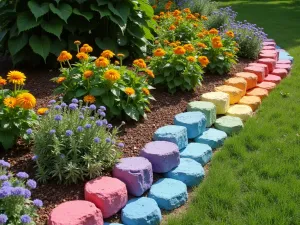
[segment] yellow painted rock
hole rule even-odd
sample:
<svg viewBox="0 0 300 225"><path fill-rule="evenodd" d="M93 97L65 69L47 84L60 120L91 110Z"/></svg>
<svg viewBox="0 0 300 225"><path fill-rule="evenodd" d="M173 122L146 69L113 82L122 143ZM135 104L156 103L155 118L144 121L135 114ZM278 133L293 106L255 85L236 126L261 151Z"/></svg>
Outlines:
<svg viewBox="0 0 300 225"><path fill-rule="evenodd" d="M211 102L216 105L216 110L217 114L225 114L227 111L230 105L229 106L230 99L229 94L222 92L210 92L206 93L201 96L201 100L204 101Z"/></svg>
<svg viewBox="0 0 300 225"><path fill-rule="evenodd" d="M238 103L238 104L243 105L247 105L251 107L253 111L256 111L259 106L260 106L261 102L261 101L260 97L256 96L245 96L243 97L242 97Z"/></svg>
<svg viewBox="0 0 300 225"><path fill-rule="evenodd" d="M256 87L257 83L257 79L258 79L256 75L254 73L246 72L239 72L241 73L237 73L236 76L239 77L244 78L246 80L247 84L247 90L251 89L255 87Z"/></svg>
<svg viewBox="0 0 300 225"><path fill-rule="evenodd" d="M251 117L253 113L253 111L251 107L246 105L241 105L238 104L230 106L230 107L227 112L226 115L235 117L239 117L241 120L245 121Z"/></svg>
<svg viewBox="0 0 300 225"><path fill-rule="evenodd" d="M215 91L219 92L223 92L229 94L230 98L230 104L234 104L238 102L243 96L243 91L241 89L231 86L227 85L223 85L221 86L215 87Z"/></svg>
<svg viewBox="0 0 300 225"><path fill-rule="evenodd" d="M246 94L247 82L244 78L240 77L235 77L231 78L225 81L225 85L227 85L235 87L240 89L244 92L242 92L243 96Z"/></svg>

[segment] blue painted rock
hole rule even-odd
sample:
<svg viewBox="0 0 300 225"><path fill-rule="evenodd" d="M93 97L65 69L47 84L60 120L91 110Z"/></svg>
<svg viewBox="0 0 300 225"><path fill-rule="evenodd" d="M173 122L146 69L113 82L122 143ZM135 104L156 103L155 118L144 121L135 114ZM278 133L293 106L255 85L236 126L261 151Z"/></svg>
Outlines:
<svg viewBox="0 0 300 225"><path fill-rule="evenodd" d="M174 124L176 125L183 126L187 128L187 135L189 139L195 138L204 132L206 128L206 119L205 114L204 114L201 112L186 112L178 114L177 114L174 119Z"/></svg>
<svg viewBox="0 0 300 225"><path fill-rule="evenodd" d="M167 125L156 130L154 134L153 139L156 141L166 141L171 142L177 144L178 148L181 149L185 148L187 146L188 142L187 131L186 127L173 125Z"/></svg>
<svg viewBox="0 0 300 225"><path fill-rule="evenodd" d="M105 222L104 225L123 225L125 224L115 223L109 223Z"/></svg>
<svg viewBox="0 0 300 225"><path fill-rule="evenodd" d="M209 145L213 150L222 146L224 142L227 137L227 134L223 131L212 128L210 128L206 130L202 135L195 138L195 142Z"/></svg>
<svg viewBox="0 0 300 225"><path fill-rule="evenodd" d="M211 159L212 155L212 149L209 145L205 144L197 143L190 143L182 152L181 150L180 157L183 158L189 158L194 160L201 164L203 166L208 163Z"/></svg>
<svg viewBox="0 0 300 225"><path fill-rule="evenodd" d="M162 218L161 212L157 204L154 199L143 197L142 197L140 198L131 199L126 206L122 209L121 218L122 222L127 225L159 225Z"/></svg>
<svg viewBox="0 0 300 225"><path fill-rule="evenodd" d="M235 133L238 133L243 128L243 124L242 120L238 117L228 116L224 116L219 118L218 118L215 123L215 127L220 130L226 132L227 135L231 135Z"/></svg>
<svg viewBox="0 0 300 225"><path fill-rule="evenodd" d="M140 156L147 158L151 163L152 165L153 172L160 173L164 173L168 172L172 169L179 165L180 160L180 156L178 146L175 144L171 142L163 141L155 141L153 142L147 143L140 153Z"/></svg>
<svg viewBox="0 0 300 225"><path fill-rule="evenodd" d="M189 187L197 185L203 180L205 173L205 172L201 164L192 159L186 158L182 158L181 157L179 166L175 168L169 172L165 174L166 177L181 181L187 185Z"/></svg>
<svg viewBox="0 0 300 225"><path fill-rule="evenodd" d="M151 187L153 180L153 175L152 166L150 162L146 158L142 157L131 157L127 158L122 158L119 163L116 164L113 170L113 177L117 178L125 183L128 191L131 194L135 196L140 196L147 190Z"/></svg>
<svg viewBox="0 0 300 225"><path fill-rule="evenodd" d="M216 119L216 107L213 103L209 102L201 101L194 101L189 103L188 102L187 110L188 112L197 111L204 113L206 118L206 127L208 127L212 126Z"/></svg>
<svg viewBox="0 0 300 225"><path fill-rule="evenodd" d="M179 207L184 204L187 200L188 198L187 187L183 182L176 180L168 178L164 178L159 180L152 186L148 195L148 197L154 199L157 203L160 208L166 210L172 210Z"/></svg>

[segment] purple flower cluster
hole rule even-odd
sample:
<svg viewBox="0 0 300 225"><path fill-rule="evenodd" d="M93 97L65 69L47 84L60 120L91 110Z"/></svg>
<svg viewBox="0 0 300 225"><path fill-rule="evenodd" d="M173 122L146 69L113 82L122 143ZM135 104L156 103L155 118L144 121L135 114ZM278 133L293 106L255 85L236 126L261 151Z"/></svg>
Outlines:
<svg viewBox="0 0 300 225"><path fill-rule="evenodd" d="M235 21L235 20L237 16L237 12L235 12L230 6L228 7L221 8L213 12L212 11L212 16L215 16L221 18L226 18L224 19L228 21L227 22L233 21L231 22Z"/></svg>
<svg viewBox="0 0 300 225"><path fill-rule="evenodd" d="M3 160L0 160L0 167L7 168L9 168L10 167L10 163L7 162Z"/></svg>

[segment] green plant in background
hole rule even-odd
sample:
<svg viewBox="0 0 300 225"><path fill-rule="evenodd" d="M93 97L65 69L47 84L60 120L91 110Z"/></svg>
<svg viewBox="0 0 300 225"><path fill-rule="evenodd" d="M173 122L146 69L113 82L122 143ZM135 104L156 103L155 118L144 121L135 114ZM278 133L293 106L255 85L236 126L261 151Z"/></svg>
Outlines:
<svg viewBox="0 0 300 225"><path fill-rule="evenodd" d="M71 104L67 105L66 103L62 102L57 103L53 100L49 102L51 108L43 108L39 110L40 117L40 126L34 127L31 135L34 143L33 150L35 155L34 160L36 161L37 173L37 177L39 181L44 182L53 179L60 183L76 183L86 178L94 178L101 175L104 171L112 168L121 155L120 148L124 147L123 143L119 142L117 133L120 127L114 127L104 119L106 115L106 108L102 106L98 108L92 104L83 104L82 100L73 99Z"/></svg>
<svg viewBox="0 0 300 225"><path fill-rule="evenodd" d="M21 62L30 61L37 65L42 59L45 63L49 56L53 58L58 56L61 50L71 48L74 41L80 39L93 44L103 50L108 48L117 53L122 52L126 56L130 53L141 56L146 50L149 40L154 39L152 34L155 23L153 19L153 10L146 0L125 0L121 2L118 0L78 0L52 1L48 0L41 2L34 0L16 1L4 0L0 2L0 46L4 49L8 49L8 54L12 56L14 64Z"/></svg>
<svg viewBox="0 0 300 225"><path fill-rule="evenodd" d="M206 29L210 29L214 28L218 29L223 27L225 25L234 22L237 15L238 14L234 11L233 11L231 7L224 7L226 8L221 8L212 12L208 19L205 23L204 26L205 24Z"/></svg>
<svg viewBox="0 0 300 225"><path fill-rule="evenodd" d="M218 9L218 3L214 1L208 0L178 0L177 3L178 7L182 9L186 8L190 8L191 12L195 13L199 13L202 15L209 16L215 11Z"/></svg>
<svg viewBox="0 0 300 225"><path fill-rule="evenodd" d="M143 59L134 60L133 65L133 69L129 69L121 64L125 55L121 54L116 55L120 60L112 64L111 62L115 54L109 50L104 50L98 58L90 56L88 53L92 51L92 47L86 44L79 49L77 56L79 62L61 69L61 75L53 80L61 85L54 92L64 94L64 100L69 103L73 97L82 98L86 102L98 105L105 105L109 111L110 117L129 118L138 121L141 117L146 117L145 111L150 111L149 107L150 100L154 100L149 90L154 88L148 84L148 79L154 78L153 72L147 68L147 66ZM72 57L70 53L63 51L58 58L61 63L65 62L69 63L69 61Z"/></svg>

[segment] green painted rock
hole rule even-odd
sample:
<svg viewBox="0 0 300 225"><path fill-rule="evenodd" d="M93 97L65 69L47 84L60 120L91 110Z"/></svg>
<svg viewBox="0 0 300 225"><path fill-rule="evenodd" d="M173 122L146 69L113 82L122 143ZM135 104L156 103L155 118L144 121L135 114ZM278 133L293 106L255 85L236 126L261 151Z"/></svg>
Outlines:
<svg viewBox="0 0 300 225"><path fill-rule="evenodd" d="M242 120L238 117L228 116L225 116L218 118L215 123L215 127L220 130L224 131L227 135L231 135L238 132L243 128L243 124Z"/></svg>
<svg viewBox="0 0 300 225"><path fill-rule="evenodd" d="M187 111L199 111L206 115L205 116L207 120L206 121L206 127L209 127L213 125L213 124L216 120L216 107L213 103L204 101L194 101L189 103L188 102Z"/></svg>

